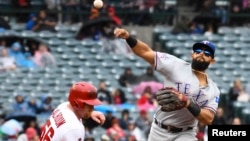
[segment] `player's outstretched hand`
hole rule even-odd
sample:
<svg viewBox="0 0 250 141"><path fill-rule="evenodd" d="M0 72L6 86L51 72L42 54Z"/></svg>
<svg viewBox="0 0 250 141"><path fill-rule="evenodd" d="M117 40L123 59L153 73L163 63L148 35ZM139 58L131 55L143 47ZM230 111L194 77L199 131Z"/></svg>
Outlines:
<svg viewBox="0 0 250 141"><path fill-rule="evenodd" d="M120 28L116 28L114 31L114 35L117 37L121 38L126 39L129 37L129 32L127 30Z"/></svg>
<svg viewBox="0 0 250 141"><path fill-rule="evenodd" d="M92 111L91 116L92 119L98 123L102 125L105 121L106 119L105 120L105 116L102 112L96 111Z"/></svg>

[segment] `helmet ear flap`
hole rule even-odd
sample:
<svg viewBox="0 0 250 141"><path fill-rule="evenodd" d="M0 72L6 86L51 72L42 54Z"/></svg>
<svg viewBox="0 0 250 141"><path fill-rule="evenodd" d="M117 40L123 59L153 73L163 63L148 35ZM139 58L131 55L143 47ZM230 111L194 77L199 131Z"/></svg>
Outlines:
<svg viewBox="0 0 250 141"><path fill-rule="evenodd" d="M82 109L83 108L83 104L82 103L77 101L73 101L73 102L72 106L78 109Z"/></svg>
<svg viewBox="0 0 250 141"><path fill-rule="evenodd" d="M72 106L79 108L79 106L77 102L75 101L74 100L74 105Z"/></svg>

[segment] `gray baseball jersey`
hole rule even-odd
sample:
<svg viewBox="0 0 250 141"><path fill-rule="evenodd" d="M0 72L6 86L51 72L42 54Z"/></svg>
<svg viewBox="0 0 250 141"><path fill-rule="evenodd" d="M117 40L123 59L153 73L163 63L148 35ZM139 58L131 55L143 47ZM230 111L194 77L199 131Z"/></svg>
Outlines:
<svg viewBox="0 0 250 141"><path fill-rule="evenodd" d="M217 106L218 108L219 96L220 92L216 84L207 76L208 85L203 87L199 86L199 81L195 74L193 73L192 69L191 64L172 55L165 53L155 52L155 70L161 73L164 77L164 87L172 87L176 89L180 92L184 94L189 98L192 98L200 107L209 109L212 111L216 112ZM165 112L161 111L160 105L156 110L154 117L160 122L166 125L170 125L181 128L186 127L196 127L198 120L185 108L175 111L169 112Z"/></svg>

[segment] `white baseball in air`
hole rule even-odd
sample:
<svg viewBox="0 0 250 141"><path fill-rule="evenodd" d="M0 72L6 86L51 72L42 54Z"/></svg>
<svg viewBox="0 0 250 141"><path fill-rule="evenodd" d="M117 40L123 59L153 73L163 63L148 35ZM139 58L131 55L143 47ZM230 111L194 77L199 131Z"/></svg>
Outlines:
<svg viewBox="0 0 250 141"><path fill-rule="evenodd" d="M99 8L98 9L103 7L103 1L101 0L94 0L94 2L93 3L95 8Z"/></svg>

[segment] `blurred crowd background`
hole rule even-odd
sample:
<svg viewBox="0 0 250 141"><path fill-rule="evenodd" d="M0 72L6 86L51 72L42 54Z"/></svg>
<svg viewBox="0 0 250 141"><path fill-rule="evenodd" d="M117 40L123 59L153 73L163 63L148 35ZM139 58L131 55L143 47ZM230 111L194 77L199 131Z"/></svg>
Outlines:
<svg viewBox="0 0 250 141"><path fill-rule="evenodd" d="M66 101L70 86L77 81L85 81L93 83L98 89L98 97L104 104L94 108L105 113L107 121L101 126L89 119L83 122L86 128L86 141L146 141L153 118L153 114L157 104L154 95L156 91L163 87L163 77L142 59L134 55L124 40L115 38L113 34L114 27L122 27L128 29L131 35L139 38L147 43L156 51L165 51L175 55L189 62L193 43L203 40L210 40L217 45L215 60L218 62L211 66L207 73L217 84L221 91L220 103L213 124L220 125L243 124L250 124L250 83L249 79L250 65L250 56L248 52L250 45L249 15L250 5L250 0L111 0L104 0L104 8L96 9L92 6L93 0L0 0L0 107L0 141L38 141L41 129L55 107L62 102ZM207 140L206 135L207 127L200 123L197 127L197 138L201 141Z"/></svg>

